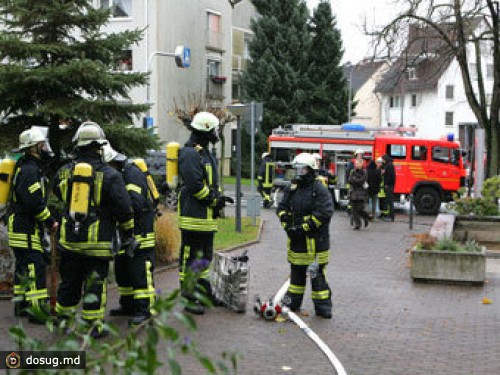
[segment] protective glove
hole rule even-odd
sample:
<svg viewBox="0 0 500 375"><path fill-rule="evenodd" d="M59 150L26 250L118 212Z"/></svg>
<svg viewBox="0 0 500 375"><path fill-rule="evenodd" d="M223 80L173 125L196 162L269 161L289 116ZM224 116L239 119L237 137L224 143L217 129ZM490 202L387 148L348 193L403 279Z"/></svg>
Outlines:
<svg viewBox="0 0 500 375"><path fill-rule="evenodd" d="M280 213L281 215L279 216L281 224L286 231L288 227L289 229L291 222L292 224L292 218L291 214L287 212Z"/></svg>
<svg viewBox="0 0 500 375"><path fill-rule="evenodd" d="M289 227L285 229L288 236L291 237L300 237L305 235L303 228L300 226L289 226Z"/></svg>
<svg viewBox="0 0 500 375"><path fill-rule="evenodd" d="M132 233L127 232L120 236L121 238L121 249L124 250L125 254L131 258L133 258L136 250L138 250L140 246L140 244L134 237Z"/></svg>
<svg viewBox="0 0 500 375"><path fill-rule="evenodd" d="M316 230L318 227L316 223L310 218L301 223L301 228L302 228L304 232L310 232Z"/></svg>

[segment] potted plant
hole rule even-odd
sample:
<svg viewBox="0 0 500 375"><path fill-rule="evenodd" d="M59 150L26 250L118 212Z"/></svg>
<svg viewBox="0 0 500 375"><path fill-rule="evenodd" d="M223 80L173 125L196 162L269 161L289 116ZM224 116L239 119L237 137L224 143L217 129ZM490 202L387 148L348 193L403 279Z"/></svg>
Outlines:
<svg viewBox="0 0 500 375"><path fill-rule="evenodd" d="M434 280L454 282L464 282L481 284L485 282L486 266L486 252L484 247L474 240L470 239L463 243L458 242L450 237L443 237L439 239L428 234L416 236L417 240L410 252L411 256L411 277L415 280Z"/></svg>

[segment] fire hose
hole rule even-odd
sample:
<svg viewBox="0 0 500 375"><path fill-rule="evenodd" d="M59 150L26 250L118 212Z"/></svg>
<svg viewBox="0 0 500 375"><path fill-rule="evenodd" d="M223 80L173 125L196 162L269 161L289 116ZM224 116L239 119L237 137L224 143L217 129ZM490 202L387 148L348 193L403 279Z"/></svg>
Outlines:
<svg viewBox="0 0 500 375"><path fill-rule="evenodd" d="M286 293L290 284L290 279L288 279L278 291L273 298L270 298L268 302L262 303L258 297L256 298L256 302L254 306L254 312L268 320L274 320L278 314L282 314L285 317L290 319L318 346L328 359L338 375L347 375L347 374L343 366L333 352L315 332L305 324L305 323L298 315L293 312L286 306L281 303Z"/></svg>

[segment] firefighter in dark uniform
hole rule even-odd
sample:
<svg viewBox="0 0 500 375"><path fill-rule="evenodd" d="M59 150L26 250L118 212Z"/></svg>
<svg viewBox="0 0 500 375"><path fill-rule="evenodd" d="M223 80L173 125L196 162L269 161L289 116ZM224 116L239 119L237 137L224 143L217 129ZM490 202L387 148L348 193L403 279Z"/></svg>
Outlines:
<svg viewBox="0 0 500 375"><path fill-rule="evenodd" d="M120 249L115 257L115 274L120 296L120 308L109 311L111 316L133 316L129 321L129 325L138 325L150 318L155 300L155 291L153 277L156 239L155 230L156 207L158 202L154 200L147 183L146 175L134 162L127 162L127 157L116 151L108 144L103 146L104 160L116 169L121 172L132 202L132 206L134 213L134 236L140 247L133 253L126 254L124 249Z"/></svg>
<svg viewBox="0 0 500 375"><path fill-rule="evenodd" d="M57 230L57 224L52 217L47 205L47 180L43 170L43 163L51 157L52 153L47 139L37 127L21 132L19 139L20 145L18 150L25 153L17 162L12 183L7 221L9 245L15 254L15 265L14 294L16 298L14 316L28 316L27 308L32 308L45 313L49 313L48 294L46 284L46 258L43 254L48 250L44 238L46 228L52 231ZM33 323L44 323L40 319L30 314L29 321Z"/></svg>
<svg viewBox="0 0 500 375"><path fill-rule="evenodd" d="M289 238L288 260L291 265L291 276L290 285L285 298L286 303L292 311L299 311L301 306L305 290L308 266L315 262L320 266L317 273L311 281L312 289L312 297L315 308L316 315L328 319L332 317L332 308L331 291L326 278L326 266L329 261L329 223L334 210L330 194L321 182L315 178L317 167L313 155L306 153L300 153L294 160L293 164L296 171L296 176L291 186L286 189L282 201L279 203L277 213L284 228Z"/></svg>
<svg viewBox="0 0 500 375"><path fill-rule="evenodd" d="M58 289L56 311L59 319L73 319L84 289L82 312L82 319L92 326L91 335L95 338L105 337L109 333L101 326L105 316L106 298L106 280L109 269L109 262L112 258L112 248L117 222L123 248L137 247L133 235L134 223L131 202L121 174L102 160L102 146L107 143L104 132L95 122L84 122L74 135L76 160L62 167L56 177L54 188L55 195L64 202L65 206L59 234L60 265L59 269L61 281ZM89 199L83 194L88 202L88 212L75 220L72 214L73 190L78 188L77 183L87 183L90 189ZM77 170L78 165L92 166L91 178L79 176Z"/></svg>
<svg viewBox="0 0 500 375"><path fill-rule="evenodd" d="M270 208L272 205L271 193L273 184L274 172L275 165L272 161L268 152L264 152L262 155L262 160L260 164L257 178L258 182L258 190L261 195L263 199L263 204L264 208Z"/></svg>
<svg viewBox="0 0 500 375"><path fill-rule="evenodd" d="M385 153L382 157L384 165L383 168L383 176L384 190L386 197L386 203L388 212L386 216L382 217L383 221L394 222L394 190L396 179L395 169L392 160L390 156Z"/></svg>
<svg viewBox="0 0 500 375"><path fill-rule="evenodd" d="M179 195L178 203L179 225L181 232L181 244L179 262L179 278L182 294L189 301L184 310L194 314L204 314L204 305L194 296L194 292L188 285L186 277L190 271L197 275L196 291L204 294L209 298L213 299L209 277L209 268L212 260L214 235L218 228L216 219L226 202L232 202L231 198L225 197L220 194L216 158L208 148L210 143L215 143L219 140L216 133L219 123L218 118L209 112L200 112L195 115L190 125L191 133L190 139L179 152L179 172L183 185Z"/></svg>

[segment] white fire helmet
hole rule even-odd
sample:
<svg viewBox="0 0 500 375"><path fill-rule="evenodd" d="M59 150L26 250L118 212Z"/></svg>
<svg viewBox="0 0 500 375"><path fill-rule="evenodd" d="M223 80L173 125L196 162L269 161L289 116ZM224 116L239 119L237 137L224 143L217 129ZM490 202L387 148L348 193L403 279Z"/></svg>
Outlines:
<svg viewBox="0 0 500 375"><path fill-rule="evenodd" d="M305 152L298 155L294 158L293 163L294 167L296 167L300 165L303 165L309 167L314 170L317 170L318 168L315 157L311 154Z"/></svg>
<svg viewBox="0 0 500 375"><path fill-rule="evenodd" d="M76 142L77 146L84 146L92 144L94 142L101 145L108 143L104 132L100 126L94 122L88 121L81 124L73 138L73 142Z"/></svg>
<svg viewBox="0 0 500 375"><path fill-rule="evenodd" d="M219 120L216 116L211 113L207 112L198 112L193 118L191 123L191 127L196 130L205 132L209 132L215 129L219 126Z"/></svg>
<svg viewBox="0 0 500 375"><path fill-rule="evenodd" d="M108 143L103 146L103 160L107 163L112 162L110 161L123 162L127 160L126 156L120 153L113 149L109 143Z"/></svg>
<svg viewBox="0 0 500 375"><path fill-rule="evenodd" d="M19 137L19 151L24 150L42 142L47 142L47 138L39 129L35 128L31 128L22 132Z"/></svg>

